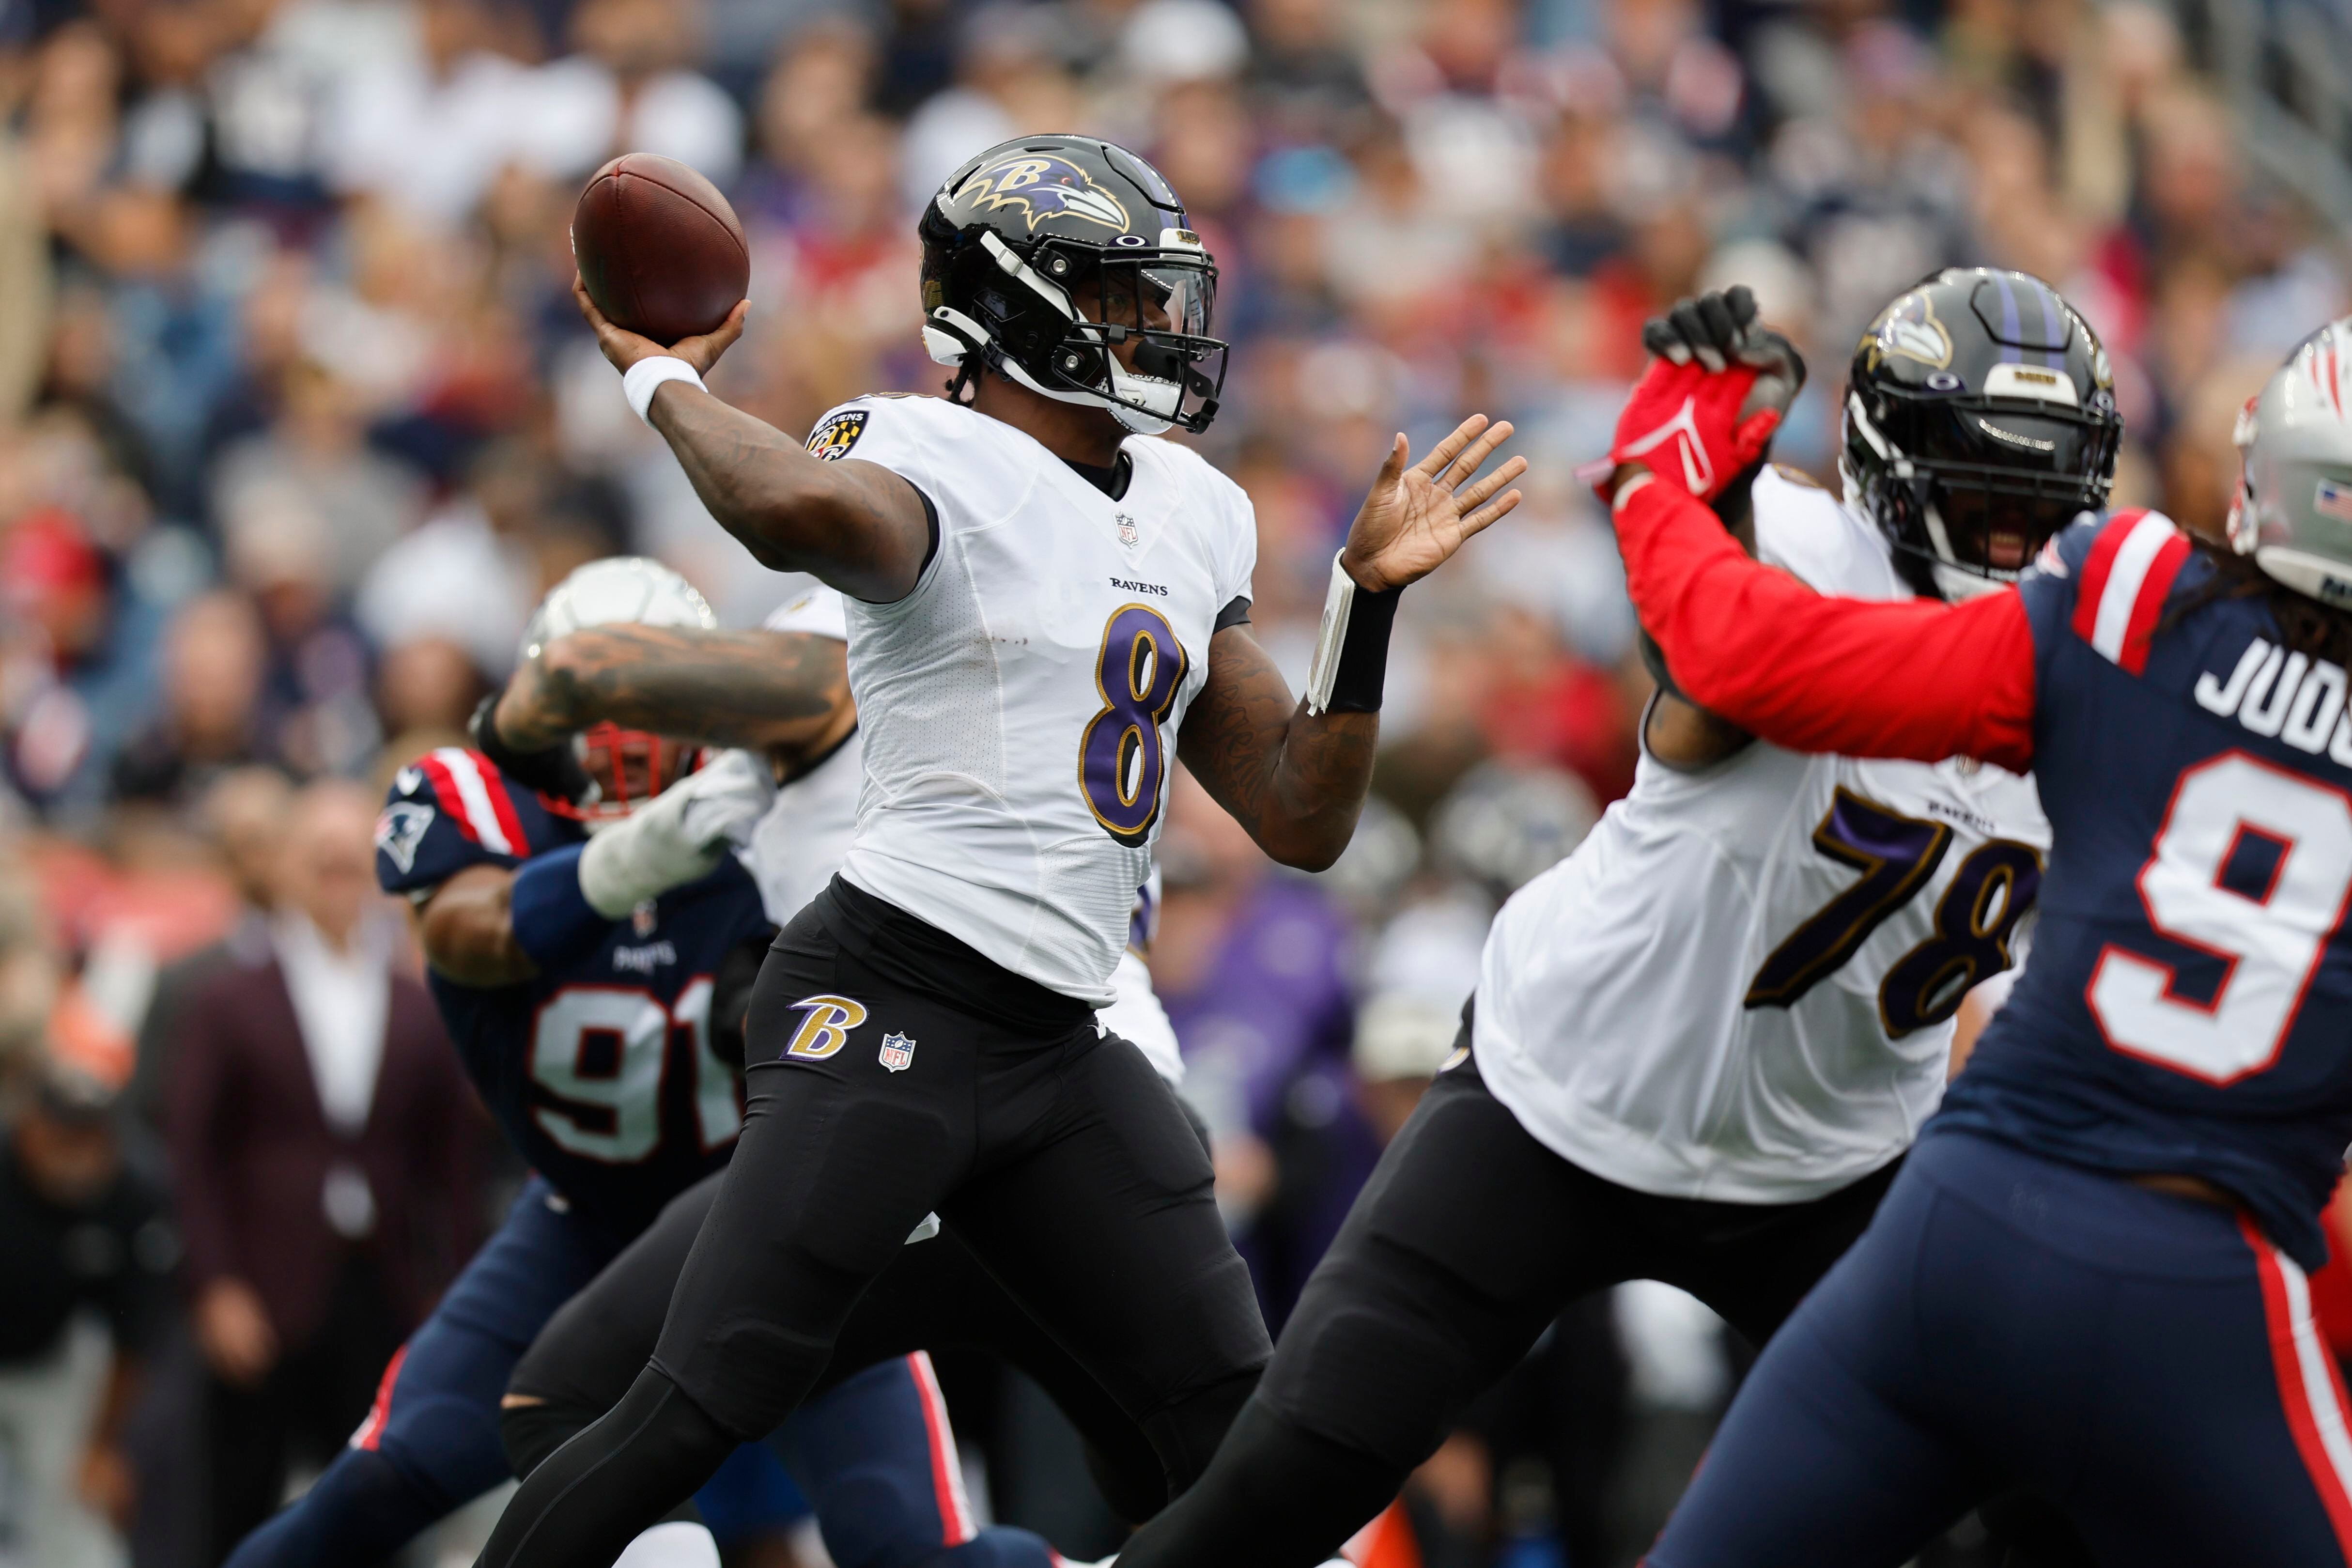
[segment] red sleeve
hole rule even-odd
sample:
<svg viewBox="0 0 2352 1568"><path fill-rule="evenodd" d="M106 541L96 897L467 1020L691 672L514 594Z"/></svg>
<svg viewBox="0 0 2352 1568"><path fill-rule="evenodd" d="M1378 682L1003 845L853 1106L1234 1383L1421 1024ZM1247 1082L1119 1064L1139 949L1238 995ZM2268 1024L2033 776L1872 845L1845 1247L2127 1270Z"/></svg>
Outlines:
<svg viewBox="0 0 2352 1568"><path fill-rule="evenodd" d="M1675 683L1698 706L1774 743L1799 751L1935 761L1965 754L2021 773L2032 764L2035 675L2033 639L2024 605L2014 590L1988 595L1956 606L1927 599L1887 603L1829 597L1747 557L1708 509L1669 484L1652 480L1623 493L1615 519L1632 596L1642 623L1660 644Z"/></svg>

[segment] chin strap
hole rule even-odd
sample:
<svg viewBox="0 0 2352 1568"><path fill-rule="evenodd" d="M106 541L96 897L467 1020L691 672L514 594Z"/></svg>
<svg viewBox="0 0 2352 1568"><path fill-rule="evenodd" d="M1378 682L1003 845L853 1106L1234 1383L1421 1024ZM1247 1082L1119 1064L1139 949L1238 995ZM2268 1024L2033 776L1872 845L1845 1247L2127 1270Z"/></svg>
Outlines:
<svg viewBox="0 0 2352 1568"><path fill-rule="evenodd" d="M958 374L945 386L950 401L960 405L966 402L965 391L972 383L985 356L988 342L986 331L971 318L950 307L941 306L929 312L920 333L928 356L936 363L955 367Z"/></svg>

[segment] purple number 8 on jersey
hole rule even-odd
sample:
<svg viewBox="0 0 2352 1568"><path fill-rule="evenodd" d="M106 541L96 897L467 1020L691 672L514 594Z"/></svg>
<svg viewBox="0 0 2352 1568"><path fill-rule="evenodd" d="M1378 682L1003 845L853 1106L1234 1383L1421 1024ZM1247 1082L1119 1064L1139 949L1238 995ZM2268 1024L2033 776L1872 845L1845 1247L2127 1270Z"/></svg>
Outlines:
<svg viewBox="0 0 2352 1568"><path fill-rule="evenodd" d="M1091 812L1109 835L1123 845L1139 846L1146 841L1160 809L1166 760L1160 725L1172 708L1187 668L1187 657L1170 623L1158 610L1131 603L1114 613L1106 626L1096 670L1097 684L1106 705L1087 726L1080 743L1079 783Z"/></svg>

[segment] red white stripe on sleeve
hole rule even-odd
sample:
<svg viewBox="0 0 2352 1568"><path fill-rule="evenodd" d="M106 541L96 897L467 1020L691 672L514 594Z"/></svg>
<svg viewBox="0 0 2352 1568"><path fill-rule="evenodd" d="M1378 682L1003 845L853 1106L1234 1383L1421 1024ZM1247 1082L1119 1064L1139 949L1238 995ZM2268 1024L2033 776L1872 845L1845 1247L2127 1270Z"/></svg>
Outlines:
<svg viewBox="0 0 2352 1568"><path fill-rule="evenodd" d="M393 1355L381 1377L379 1386L369 1412L348 1441L347 1447L363 1451L374 1451L379 1447L389 1416L396 1385L408 1347L404 1342Z"/></svg>
<svg viewBox="0 0 2352 1568"><path fill-rule="evenodd" d="M2084 563L2072 628L2104 657L2136 676L2144 673L2152 637L2172 584L2190 552L2190 539L2162 515L2141 508L2116 512L2094 543Z"/></svg>
<svg viewBox="0 0 2352 1568"><path fill-rule="evenodd" d="M528 840L501 775L478 753L457 747L442 747L431 752L418 763L433 785L442 807L467 836L495 854L520 857L529 854Z"/></svg>
<svg viewBox="0 0 2352 1568"><path fill-rule="evenodd" d="M2321 1337L2313 1313L2309 1282L2299 1266L2280 1253L2245 1216L2240 1216L2241 1230L2255 1255L2271 1349L2284 1409L2294 1440L2347 1557L2352 1559L2352 1430L2347 1430L2347 1395L2330 1352Z"/></svg>
<svg viewBox="0 0 2352 1568"><path fill-rule="evenodd" d="M966 1494L960 1460L945 1402L928 1352L918 1351L906 1358L922 1408L928 1436L936 1500L943 1533L943 1546L952 1548L972 1541L978 1532Z"/></svg>

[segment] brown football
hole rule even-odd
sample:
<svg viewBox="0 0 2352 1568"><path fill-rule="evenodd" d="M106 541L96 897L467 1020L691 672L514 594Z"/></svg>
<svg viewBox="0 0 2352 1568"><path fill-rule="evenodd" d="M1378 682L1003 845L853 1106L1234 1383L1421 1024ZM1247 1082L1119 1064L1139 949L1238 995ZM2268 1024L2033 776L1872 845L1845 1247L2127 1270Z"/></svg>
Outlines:
<svg viewBox="0 0 2352 1568"><path fill-rule="evenodd" d="M626 153L597 170L578 199L570 234L574 259L590 297L613 323L666 345L718 329L749 288L749 253L742 226L728 201L709 181L684 162L649 153Z"/></svg>

